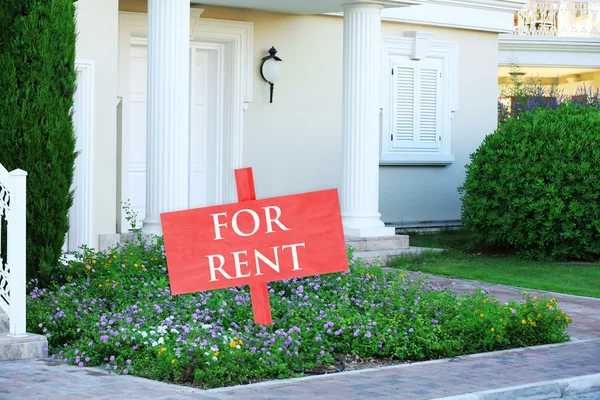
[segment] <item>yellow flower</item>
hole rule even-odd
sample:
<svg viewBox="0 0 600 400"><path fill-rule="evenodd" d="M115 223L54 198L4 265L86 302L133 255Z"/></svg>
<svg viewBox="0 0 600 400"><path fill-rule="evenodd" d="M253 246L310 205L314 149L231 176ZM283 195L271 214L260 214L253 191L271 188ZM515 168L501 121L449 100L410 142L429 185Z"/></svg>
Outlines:
<svg viewBox="0 0 600 400"><path fill-rule="evenodd" d="M501 322L504 320L501 318L498 320Z"/></svg>
<svg viewBox="0 0 600 400"><path fill-rule="evenodd" d="M525 324L528 322L525 320L520 321L523 323L521 324Z"/></svg>
<svg viewBox="0 0 600 400"><path fill-rule="evenodd" d="M219 356L219 351L216 351L214 354L215 357Z"/></svg>
<svg viewBox="0 0 600 400"><path fill-rule="evenodd" d="M496 330L492 327L491 330L493 332Z"/></svg>
<svg viewBox="0 0 600 400"><path fill-rule="evenodd" d="M538 300L538 296L534 296L533 298L534 300Z"/></svg>
<svg viewBox="0 0 600 400"><path fill-rule="evenodd" d="M235 340L233 341L235 341L239 340L238 339L235 335L233 339Z"/></svg>
<svg viewBox="0 0 600 400"><path fill-rule="evenodd" d="M500 335L496 335L496 338L499 339L500 337Z"/></svg>
<svg viewBox="0 0 600 400"><path fill-rule="evenodd" d="M487 302L487 300L483 300L483 304L486 304Z"/></svg>
<svg viewBox="0 0 600 400"><path fill-rule="evenodd" d="M243 342L240 338L239 343L239 344L243 344Z"/></svg>
<svg viewBox="0 0 600 400"><path fill-rule="evenodd" d="M541 318L541 314L539 312L537 315L537 318Z"/></svg>
<svg viewBox="0 0 600 400"><path fill-rule="evenodd" d="M112 252L110 251L109 250L108 255L112 255Z"/></svg>
<svg viewBox="0 0 600 400"><path fill-rule="evenodd" d="M508 323L503 323L503 327L504 325L506 328L507 324Z"/></svg>
<svg viewBox="0 0 600 400"><path fill-rule="evenodd" d="M89 270L91 270L91 267L88 265L86 265L86 269Z"/></svg>
<svg viewBox="0 0 600 400"><path fill-rule="evenodd" d="M92 260L92 264L96 264L96 260Z"/></svg>
<svg viewBox="0 0 600 400"><path fill-rule="evenodd" d="M482 314L478 315L482 318L484 318L484 314Z"/></svg>
<svg viewBox="0 0 600 400"><path fill-rule="evenodd" d="M138 265L137 262L136 264L135 262L134 267L136 267L137 269Z"/></svg>
<svg viewBox="0 0 600 400"><path fill-rule="evenodd" d="M231 343L229 344L231 348L236 348L234 347L238 344L234 341L231 341L233 342L229 342Z"/></svg>
<svg viewBox="0 0 600 400"><path fill-rule="evenodd" d="M567 317L565 317L565 320L568 324L569 322L569 318Z"/></svg>
<svg viewBox="0 0 600 400"><path fill-rule="evenodd" d="M172 364L176 363L177 360L176 359L172 359L171 361L171 365Z"/></svg>
<svg viewBox="0 0 600 400"><path fill-rule="evenodd" d="M103 286L104 285L100 284L98 286L99 288Z"/></svg>
<svg viewBox="0 0 600 400"><path fill-rule="evenodd" d="M113 255L113 258L116 259L118 257L115 255Z"/></svg>

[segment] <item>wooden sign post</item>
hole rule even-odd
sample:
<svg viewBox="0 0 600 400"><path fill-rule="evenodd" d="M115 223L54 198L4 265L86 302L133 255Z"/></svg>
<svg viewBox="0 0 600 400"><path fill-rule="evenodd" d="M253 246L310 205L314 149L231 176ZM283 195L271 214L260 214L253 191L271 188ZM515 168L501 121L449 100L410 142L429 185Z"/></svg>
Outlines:
<svg viewBox="0 0 600 400"><path fill-rule="evenodd" d="M348 268L338 195L335 189L257 200L251 168L235 169L238 198L238 203L171 212L161 214L161 219L172 295L245 285L250 286L255 323L267 326L272 323L267 283L271 281L344 271Z"/></svg>

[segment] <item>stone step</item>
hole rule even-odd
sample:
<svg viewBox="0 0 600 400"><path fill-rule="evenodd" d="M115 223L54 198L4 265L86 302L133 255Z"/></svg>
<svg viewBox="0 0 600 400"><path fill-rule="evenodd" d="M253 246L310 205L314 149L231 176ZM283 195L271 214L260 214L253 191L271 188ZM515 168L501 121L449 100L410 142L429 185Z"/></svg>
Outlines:
<svg viewBox="0 0 600 400"><path fill-rule="evenodd" d="M371 264L379 266L388 266L390 263L392 258L397 255L409 254L416 255L429 251L440 252L444 251L444 249L435 248L413 247L408 247L408 248L389 250L360 251L354 253L354 257L355 256L364 260Z"/></svg>
<svg viewBox="0 0 600 400"><path fill-rule="evenodd" d="M356 237L346 236L345 239L347 245L353 247L357 252L370 251L390 250L405 249L409 248L409 235L393 235L395 236L371 237Z"/></svg>
<svg viewBox="0 0 600 400"><path fill-rule="evenodd" d="M48 344L46 336L28 333L27 336L17 338L8 336L8 333L0 333L0 361L15 360L39 358L43 358L47 357L47 348Z"/></svg>

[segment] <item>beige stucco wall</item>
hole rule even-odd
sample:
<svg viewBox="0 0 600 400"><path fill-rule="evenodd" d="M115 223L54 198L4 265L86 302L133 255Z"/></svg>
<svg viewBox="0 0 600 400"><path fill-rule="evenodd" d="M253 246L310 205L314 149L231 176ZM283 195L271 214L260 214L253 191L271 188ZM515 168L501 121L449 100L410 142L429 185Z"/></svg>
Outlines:
<svg viewBox="0 0 600 400"><path fill-rule="evenodd" d="M384 35L394 36L401 35L404 30L425 30L433 33L432 40L455 41L459 43L459 105L451 124L451 151L455 156L455 162L447 166L386 166L380 168L380 211L385 222L404 222L434 220L460 220L461 201L457 189L464 181L466 164L470 163L469 156L479 146L486 135L492 133L497 126L498 38L497 34L454 29L448 29L411 25L402 25L385 23L383 30Z"/></svg>
<svg viewBox="0 0 600 400"><path fill-rule="evenodd" d="M327 16L298 16L225 8L207 7L201 17L253 22L254 26L254 75L253 102L245 113L244 132L244 165L253 167L258 197L266 197L329 188L339 188L341 180L341 151L343 19L339 17ZM468 31L385 23L382 31L386 35L401 35L403 31L421 29L433 32L433 39L456 41L460 43L460 89L459 108L452 122L452 151L457 161L448 167L394 166L380 168L380 210L386 222L412 221L425 219L442 220L460 218L460 200L456 189L464 180L464 166L468 161L469 155L496 126L496 102L498 73L497 34ZM283 60L281 80L275 85L274 104L269 104L269 85L262 80L259 72L260 60L273 45ZM119 8L124 11L146 12L146 2L139 0L122 0Z"/></svg>
<svg viewBox="0 0 600 400"><path fill-rule="evenodd" d="M94 87L94 101L93 206L93 246L97 246L98 234L115 233L116 207L115 203L116 195L116 108L118 76L117 72L118 62L117 54L118 48L118 0L80 0L76 2L77 8L77 31L78 35L76 53L78 59L93 60L95 72Z"/></svg>

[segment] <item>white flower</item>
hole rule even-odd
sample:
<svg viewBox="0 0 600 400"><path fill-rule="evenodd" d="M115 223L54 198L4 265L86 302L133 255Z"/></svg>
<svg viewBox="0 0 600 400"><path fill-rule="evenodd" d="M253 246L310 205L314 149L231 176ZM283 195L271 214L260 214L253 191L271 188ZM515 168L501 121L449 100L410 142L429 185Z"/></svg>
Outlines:
<svg viewBox="0 0 600 400"><path fill-rule="evenodd" d="M217 361L217 357L215 356L214 355L212 359L214 360L212 361Z"/></svg>
<svg viewBox="0 0 600 400"><path fill-rule="evenodd" d="M158 345L159 344L155 341L152 341L152 347L154 347Z"/></svg>
<svg viewBox="0 0 600 400"><path fill-rule="evenodd" d="M179 332L177 329L173 328L169 331L172 333L178 334Z"/></svg>
<svg viewBox="0 0 600 400"><path fill-rule="evenodd" d="M202 327L204 329L208 329L212 328L212 325L210 324L203 324Z"/></svg>
<svg viewBox="0 0 600 400"><path fill-rule="evenodd" d="M148 336L146 332L144 330L141 334L143 338L146 338Z"/></svg>
<svg viewBox="0 0 600 400"><path fill-rule="evenodd" d="M158 344L164 344L164 338L162 337L161 336L158 340Z"/></svg>

